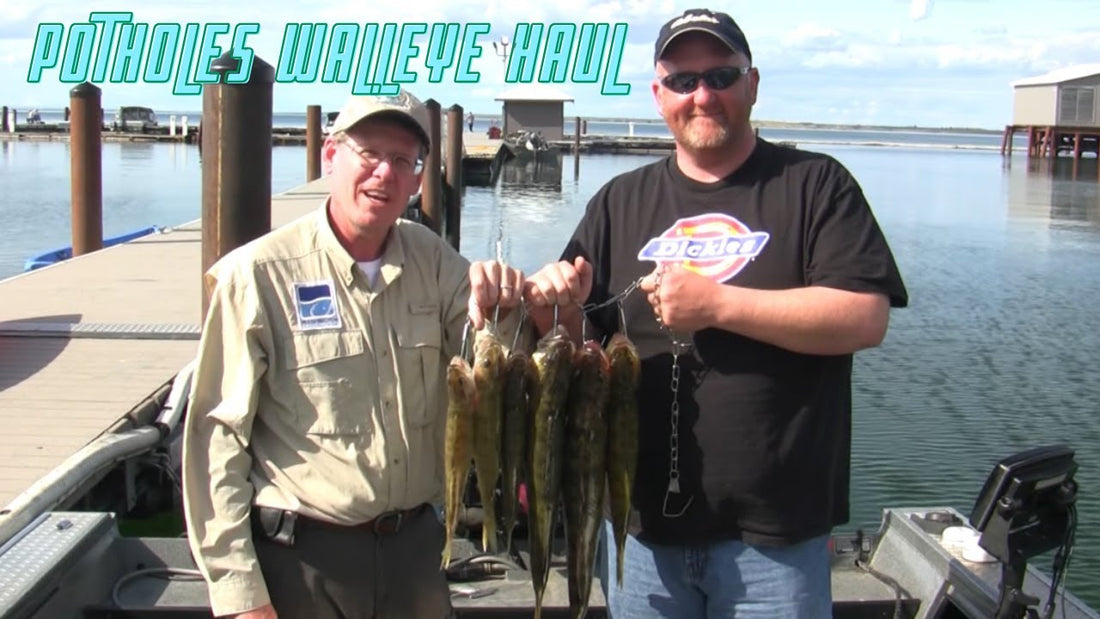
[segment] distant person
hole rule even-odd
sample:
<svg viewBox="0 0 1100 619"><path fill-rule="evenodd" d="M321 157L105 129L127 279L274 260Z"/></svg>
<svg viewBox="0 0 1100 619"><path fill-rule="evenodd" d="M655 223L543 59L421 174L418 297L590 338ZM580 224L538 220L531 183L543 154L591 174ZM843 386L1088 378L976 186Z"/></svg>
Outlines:
<svg viewBox="0 0 1100 619"><path fill-rule="evenodd" d="M502 132L500 128L493 123L489 128L487 132L487 136L491 139L501 139Z"/></svg>
<svg viewBox="0 0 1100 619"><path fill-rule="evenodd" d="M474 114L471 112L469 112L466 117L467 124L469 132L472 132L474 124L475 118Z"/></svg>
<svg viewBox="0 0 1100 619"><path fill-rule="evenodd" d="M449 592L440 564L444 531L433 504L442 502L446 363L459 352L468 318L480 322L497 303L506 311L518 304L524 282L521 272L493 262L469 262L429 228L400 218L420 184L429 141L429 111L420 101L404 90L395 97L350 97L323 143L322 158L331 193L314 212L227 254L204 275L210 298L183 438L184 504L190 545L207 583L214 615L259 618L411 617L443 619L452 615Z"/></svg>
<svg viewBox="0 0 1100 619"><path fill-rule="evenodd" d="M64 121L67 122L70 120L71 112L70 106L66 106L64 109Z"/></svg>
<svg viewBox="0 0 1100 619"><path fill-rule="evenodd" d="M848 521L853 352L881 344L888 327L890 307L904 307L909 299L890 249L855 178L830 156L780 146L755 137L749 118L761 81L743 32L728 14L693 8L667 22L656 37L652 91L659 112L675 138L675 152L667 158L613 178L595 194L560 259L531 276L525 298L540 334L551 327L554 305L570 334L582 334L580 304L602 304L639 281L640 289L627 298L621 312L614 305L589 315L588 337L600 339L622 330L635 342L643 362L639 390L639 449L623 588L616 583L616 545L606 524L599 572L611 617L754 617L815 618L832 616L829 537L833 527Z"/></svg>

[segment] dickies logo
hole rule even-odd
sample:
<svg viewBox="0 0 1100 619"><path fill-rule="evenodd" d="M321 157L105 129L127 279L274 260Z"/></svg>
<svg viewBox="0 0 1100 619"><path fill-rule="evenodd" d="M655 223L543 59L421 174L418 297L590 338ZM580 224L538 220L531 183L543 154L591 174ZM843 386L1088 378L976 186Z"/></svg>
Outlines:
<svg viewBox="0 0 1100 619"><path fill-rule="evenodd" d="M320 282L294 282L294 300L300 330L310 330L332 328L338 328L342 325L335 298L333 281L329 280Z"/></svg>
<svg viewBox="0 0 1100 619"><path fill-rule="evenodd" d="M723 213L711 213L689 218L679 219L659 236L649 240L638 254L638 260L653 261L659 264L681 264L686 268L717 282L724 282L734 277L753 259L760 254L771 236L765 232L754 232L736 218Z"/></svg>

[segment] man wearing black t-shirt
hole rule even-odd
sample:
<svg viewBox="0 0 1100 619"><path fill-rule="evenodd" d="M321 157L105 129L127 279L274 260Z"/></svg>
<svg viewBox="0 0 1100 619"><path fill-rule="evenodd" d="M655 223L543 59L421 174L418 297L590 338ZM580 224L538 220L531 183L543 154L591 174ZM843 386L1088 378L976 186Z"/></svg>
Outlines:
<svg viewBox="0 0 1100 619"><path fill-rule="evenodd" d="M890 307L906 307L907 293L887 243L857 182L842 165L829 156L774 145L755 136L749 120L760 79L743 32L728 15L700 9L685 12L662 27L655 48L656 77L652 86L658 109L676 139L675 155L612 179L594 196L559 262L545 266L528 281L526 296L540 334L548 330L554 304L570 333L581 334L579 304L602 304L640 280L640 288L624 300L625 327L644 361L639 392L639 453L631 531L624 555L626 572L622 589L613 580L616 551L607 526L600 570L610 612L614 617L828 617L831 613L828 537L832 527L848 521L852 354L880 344L887 330ZM588 332L605 337L623 327L614 304L589 314Z"/></svg>

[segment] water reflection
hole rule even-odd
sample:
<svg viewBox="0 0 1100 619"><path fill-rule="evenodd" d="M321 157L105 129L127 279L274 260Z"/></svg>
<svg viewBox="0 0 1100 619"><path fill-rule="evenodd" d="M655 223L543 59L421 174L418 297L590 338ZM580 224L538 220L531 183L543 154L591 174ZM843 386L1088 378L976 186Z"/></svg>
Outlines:
<svg viewBox="0 0 1100 619"><path fill-rule="evenodd" d="M1028 158L1023 170L1009 171L1010 187L1009 209L1013 215L1030 219L1047 219L1052 227L1081 227L1100 228L1100 161L1095 158L1060 158Z"/></svg>
<svg viewBox="0 0 1100 619"><path fill-rule="evenodd" d="M500 174L500 183L502 187L519 186L541 190L548 190L560 192L562 187L562 153L556 150L552 152L542 152L521 158L511 158L503 163Z"/></svg>
<svg viewBox="0 0 1100 619"><path fill-rule="evenodd" d="M155 159L154 152L158 147L157 143L149 141L136 141L132 142L118 142L120 159L123 163L123 167L129 167L132 165L135 167L144 168L148 167L150 162Z"/></svg>

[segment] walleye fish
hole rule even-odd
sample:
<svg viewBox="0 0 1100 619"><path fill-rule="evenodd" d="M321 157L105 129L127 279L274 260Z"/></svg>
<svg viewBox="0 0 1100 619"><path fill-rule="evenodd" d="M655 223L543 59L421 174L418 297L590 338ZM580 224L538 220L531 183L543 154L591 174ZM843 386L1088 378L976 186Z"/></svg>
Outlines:
<svg viewBox="0 0 1100 619"><path fill-rule="evenodd" d="M567 568L570 615L573 619L583 618L587 612L603 515L608 431L606 413L610 380L610 362L599 342L588 340L574 355L574 371L568 397L564 465L562 489L567 543Z"/></svg>
<svg viewBox="0 0 1100 619"><path fill-rule="evenodd" d="M459 513L462 508L462 500L472 456L473 421L476 408L476 391L473 372L466 360L460 356L455 356L450 362L446 372L448 400L445 434L445 499L444 507L446 538L442 554L442 569L446 568L450 562L453 538Z"/></svg>
<svg viewBox="0 0 1100 619"><path fill-rule="evenodd" d="M502 468L501 527L505 536L504 552L510 552L512 545L512 536L518 510L518 486L523 480L526 468L528 420L533 413L532 407L538 395L534 391L538 383L537 368L529 355L521 350L512 350L507 359L504 380L503 411L503 437L501 449Z"/></svg>
<svg viewBox="0 0 1100 619"><path fill-rule="evenodd" d="M503 393L505 361L504 348L498 336L490 330L479 333L475 342L473 374L477 392L477 405L474 420L473 445L474 463L484 516L482 527L483 551L496 554L498 545L495 510L495 493L500 474L500 466Z"/></svg>
<svg viewBox="0 0 1100 619"><path fill-rule="evenodd" d="M565 419L565 406L571 379L573 358L575 347L560 325L541 339L532 358L537 370L537 396L528 428L528 454L527 471L530 571L536 599L534 618L540 619L543 597L550 569L552 537L561 484Z"/></svg>
<svg viewBox="0 0 1100 619"><path fill-rule="evenodd" d="M636 391L640 374L640 360L634 344L623 333L614 333L606 347L611 369L608 409L607 466L608 491L612 524L617 552L617 582L621 588L623 579L623 557L631 508L631 496L637 463L638 449L638 420Z"/></svg>

